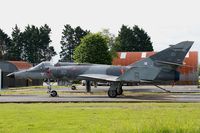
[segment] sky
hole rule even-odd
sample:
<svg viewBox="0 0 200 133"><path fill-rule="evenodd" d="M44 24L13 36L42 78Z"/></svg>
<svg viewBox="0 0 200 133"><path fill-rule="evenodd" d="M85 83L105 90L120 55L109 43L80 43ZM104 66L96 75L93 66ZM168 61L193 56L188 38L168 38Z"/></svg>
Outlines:
<svg viewBox="0 0 200 133"><path fill-rule="evenodd" d="M199 9L200 1L198 0L0 0L0 28L9 35L11 35L12 29L16 23L23 32L25 26L29 25L35 25L39 27L45 24L48 24L52 30L51 36L52 42L50 45L54 47L58 55L53 58L53 62L56 63L59 58L59 52L61 51L61 47L60 43L62 32L64 25L69 24L73 27L80 26L84 29L90 30L92 32L98 32L103 30L101 29L109 29L111 33L115 34L117 36L120 27L124 24L131 27L137 25L148 33L151 39L155 51L159 51L169 46L169 45L178 43L187 40L194 41L194 44L191 50L200 52L200 7Z"/></svg>

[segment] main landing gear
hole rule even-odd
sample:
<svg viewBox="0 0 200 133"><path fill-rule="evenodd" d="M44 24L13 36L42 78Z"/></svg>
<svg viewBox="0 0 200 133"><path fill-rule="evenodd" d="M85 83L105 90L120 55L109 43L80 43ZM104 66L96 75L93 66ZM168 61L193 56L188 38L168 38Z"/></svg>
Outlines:
<svg viewBox="0 0 200 133"><path fill-rule="evenodd" d="M48 89L47 94L48 92L51 97L55 97L58 96L57 91L53 90L52 90L51 86L50 79L48 79L47 84L48 87L46 88Z"/></svg>
<svg viewBox="0 0 200 133"><path fill-rule="evenodd" d="M122 95L123 91L122 86L120 83L111 83L110 87L108 91L108 95L110 98L114 98L118 96L116 95Z"/></svg>

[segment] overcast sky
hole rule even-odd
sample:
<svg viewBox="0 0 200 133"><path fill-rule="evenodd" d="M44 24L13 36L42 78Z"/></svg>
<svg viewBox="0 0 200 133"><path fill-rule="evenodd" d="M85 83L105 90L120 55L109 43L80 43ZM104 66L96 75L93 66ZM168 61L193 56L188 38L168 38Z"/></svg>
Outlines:
<svg viewBox="0 0 200 133"><path fill-rule="evenodd" d="M142 28L151 36L151 40L155 51L159 51L165 48L170 44L174 44L182 41L189 40L196 41L191 49L200 52L200 1L198 0L0 0L0 28L4 30L10 36L13 27L17 24L22 31L28 24L39 26L47 24L51 27L52 31L51 37L52 41L51 45L53 46L58 54L53 61L56 62L59 58L60 46L60 42L62 30L65 24L69 24L73 26L73 27L80 26L84 29L88 29L92 32L96 32L100 31L105 28L109 28L111 33L117 35L120 28L122 24L124 24L133 27L131 26L137 25Z"/></svg>

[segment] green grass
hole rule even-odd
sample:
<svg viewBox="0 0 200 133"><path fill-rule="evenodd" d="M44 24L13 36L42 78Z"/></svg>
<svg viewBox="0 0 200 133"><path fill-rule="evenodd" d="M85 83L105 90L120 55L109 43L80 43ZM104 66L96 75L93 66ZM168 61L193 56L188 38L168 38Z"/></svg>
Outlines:
<svg viewBox="0 0 200 133"><path fill-rule="evenodd" d="M47 86L29 86L27 87L17 87L2 89L0 92L1 95L24 95L22 94L27 95L33 95L38 94L43 95L47 95ZM69 86L53 86L53 89L60 89L68 87L71 87ZM63 93L63 91L60 92Z"/></svg>
<svg viewBox="0 0 200 133"><path fill-rule="evenodd" d="M0 104L0 133L135 133L169 133L173 132L180 133L200 133L200 103L60 103L58 104L48 103L45 104Z"/></svg>
<svg viewBox="0 0 200 133"><path fill-rule="evenodd" d="M1 90L8 90L6 89L12 90L16 90L20 89L24 90L29 89L47 89L47 86L28 86L24 87L11 87L4 89ZM53 87L52 85L53 89L59 89L69 87L71 88L71 86L63 86L53 85Z"/></svg>

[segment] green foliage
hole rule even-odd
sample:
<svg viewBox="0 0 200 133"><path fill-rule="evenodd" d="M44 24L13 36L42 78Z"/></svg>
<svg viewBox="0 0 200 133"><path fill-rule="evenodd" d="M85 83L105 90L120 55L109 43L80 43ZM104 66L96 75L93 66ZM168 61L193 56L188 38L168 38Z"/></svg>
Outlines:
<svg viewBox="0 0 200 133"><path fill-rule="evenodd" d="M24 51L23 60L25 60L34 64L36 64L42 62L42 61L51 60L52 56L56 55L56 52L55 52L53 47L49 45L51 41L50 37L49 33L50 35L51 30L48 25L44 24L46 25L40 27L40 28L33 26L35 25L30 26L28 25L23 33L23 37Z"/></svg>
<svg viewBox="0 0 200 133"><path fill-rule="evenodd" d="M49 46L50 43L52 42L50 38L51 29L50 28L46 23L45 25L40 27L39 29L40 33L39 35L40 37L40 42L39 40L40 46L40 53L41 51L40 55L41 61L39 62L44 61L49 61L53 58L51 57L56 55L56 53L53 46Z"/></svg>
<svg viewBox="0 0 200 133"><path fill-rule="evenodd" d="M22 33L18 27L17 24L13 29L11 36L12 36L12 40L10 44L7 48L7 59L10 60L23 60L23 37Z"/></svg>
<svg viewBox="0 0 200 133"><path fill-rule="evenodd" d="M4 59L3 60L7 58L7 52L9 48L9 47L11 44L11 40L9 36L2 30L0 28L0 59Z"/></svg>
<svg viewBox="0 0 200 133"><path fill-rule="evenodd" d="M141 30L136 24L133 28L134 35L135 39L135 42L136 46L135 51L153 51L153 48L151 40L147 33L141 28Z"/></svg>
<svg viewBox="0 0 200 133"><path fill-rule="evenodd" d="M87 35L81 40L81 44L76 48L74 54L74 58L75 62L82 63L87 63L104 64L111 64L111 60L112 61L110 52L108 51L108 47L107 45L108 41L106 37L98 33L96 34L89 34Z"/></svg>
<svg viewBox="0 0 200 133"><path fill-rule="evenodd" d="M199 77L200 75L200 65L198 66L199 72Z"/></svg>
<svg viewBox="0 0 200 133"><path fill-rule="evenodd" d="M12 35L12 39L9 38L7 34L5 34L1 29L0 32L0 42L1 54L0 58L5 60L22 60L27 61L31 63L35 64L39 63L43 61L51 60L52 56L56 55L56 52L55 52L53 47L48 45L52 42L51 41L50 36L51 30L48 25L44 24L46 25L42 26L39 28L33 25L31 26L29 25L26 27L24 32L21 32L17 25L13 28Z"/></svg>
<svg viewBox="0 0 200 133"><path fill-rule="evenodd" d="M0 113L1 117L0 122L0 132L5 133L62 133L119 133L200 133L199 121L200 123L200 114L199 116L200 104L198 103L50 103L44 104L38 103L40 104L1 104L1 108Z"/></svg>
<svg viewBox="0 0 200 133"><path fill-rule="evenodd" d="M109 32L109 29L104 29L99 33L101 34L107 38L108 42L108 44L107 44L112 57L113 58L117 57L117 53L114 48L114 47L116 43L115 41L116 39L115 35Z"/></svg>
<svg viewBox="0 0 200 133"><path fill-rule="evenodd" d="M81 40L81 38L82 38L90 32L86 30L84 30L79 26L75 28L72 28L68 23L66 26L65 24L62 34L61 42L60 42L62 46L61 47L62 51L60 53L61 60L59 60L65 62L63 61L73 62L73 54L76 47L80 44Z"/></svg>
<svg viewBox="0 0 200 133"><path fill-rule="evenodd" d="M120 30L117 38L116 39L116 45L115 47L116 51L134 51L136 46L135 45L135 37L134 37L132 29L124 25L123 24Z"/></svg>
<svg viewBox="0 0 200 133"><path fill-rule="evenodd" d="M149 36L148 35L143 29L141 29L136 25L132 28L128 27L124 25L123 24L120 30L117 38L116 39L116 43L114 47L113 48L117 51L127 52L138 51L153 51L153 48L152 43Z"/></svg>

